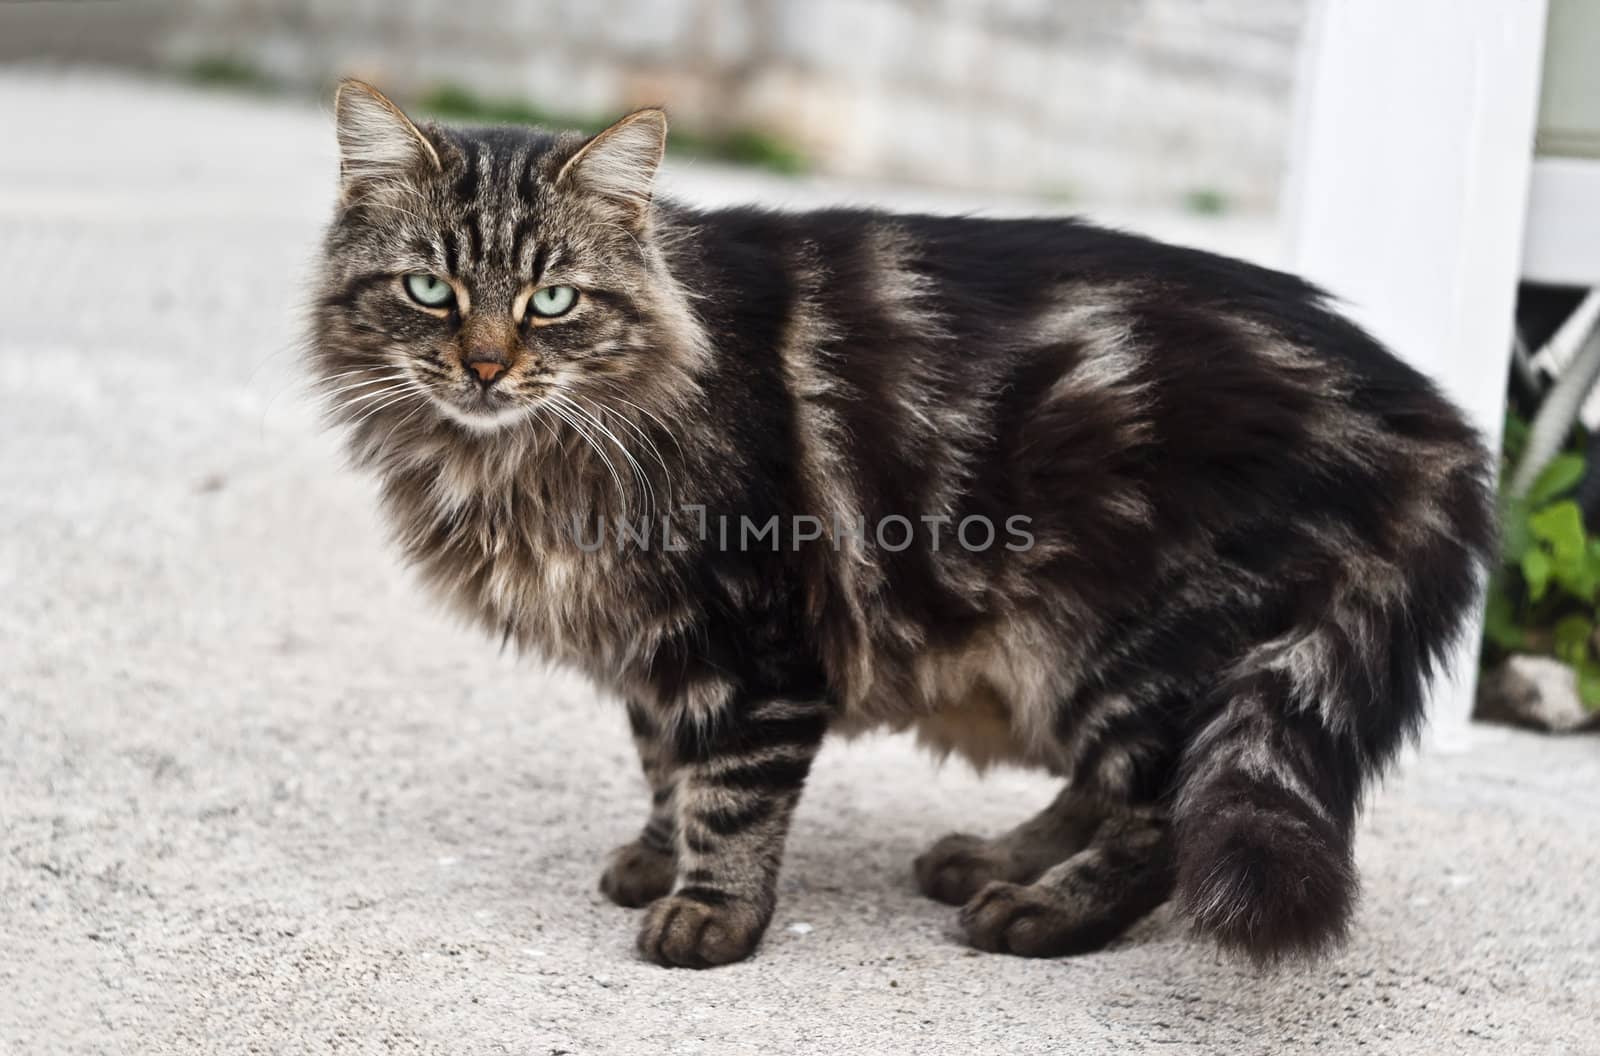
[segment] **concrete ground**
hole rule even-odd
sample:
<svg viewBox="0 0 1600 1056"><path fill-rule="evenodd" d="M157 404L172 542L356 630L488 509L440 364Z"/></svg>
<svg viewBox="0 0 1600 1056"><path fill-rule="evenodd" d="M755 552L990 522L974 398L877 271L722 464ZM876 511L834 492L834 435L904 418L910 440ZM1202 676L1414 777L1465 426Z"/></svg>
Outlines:
<svg viewBox="0 0 1600 1056"><path fill-rule="evenodd" d="M347 472L297 387L295 309L334 178L327 116L306 105L215 96L109 76L0 71L0 702L0 1053L414 1052L462 1053L985 1052L1600 1052L1600 745L1479 729L1453 752L1427 752L1375 795L1359 841L1366 896L1352 944L1325 964L1264 975L1224 960L1162 912L1110 952L1048 963L974 954L960 943L952 911L917 896L909 859L943 831L1003 828L1050 798L1046 780L1011 772L980 781L958 764L938 769L903 741L870 739L825 750L795 826L775 925L753 961L707 973L664 971L634 958L635 914L609 906L593 888L604 851L634 832L646 805L618 707L575 679L501 657L492 644L445 624L400 570L375 520L369 483ZM671 177L690 196L831 197L838 188L785 186L690 165ZM1164 220L1163 231L1263 253L1271 225Z"/></svg>

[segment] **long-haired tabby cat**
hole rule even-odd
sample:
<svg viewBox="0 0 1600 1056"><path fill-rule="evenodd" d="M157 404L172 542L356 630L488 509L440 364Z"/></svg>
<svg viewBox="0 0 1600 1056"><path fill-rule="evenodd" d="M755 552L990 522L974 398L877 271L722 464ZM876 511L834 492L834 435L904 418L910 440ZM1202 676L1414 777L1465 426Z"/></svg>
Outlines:
<svg viewBox="0 0 1600 1056"><path fill-rule="evenodd" d="M377 473L384 508L406 556L440 597L495 636L579 668L625 699L653 801L642 834L613 853L600 885L618 904L647 907L637 944L664 965L708 967L748 956L771 919L786 830L825 733L908 728L935 751L1043 768L1064 781L1057 800L1004 835L944 837L914 863L921 890L955 906L968 939L982 949L1045 957L1099 948L1171 896L1200 932L1260 960L1323 950L1346 933L1356 892L1351 833L1363 788L1421 722L1426 682L1471 608L1493 531L1486 453L1458 410L1296 277L1067 220L977 220L838 209L797 215L751 208L699 211L652 196L667 129L660 110L639 110L596 136L417 125L371 87L348 81L336 99L342 194L327 239L310 356L358 463Z"/></svg>

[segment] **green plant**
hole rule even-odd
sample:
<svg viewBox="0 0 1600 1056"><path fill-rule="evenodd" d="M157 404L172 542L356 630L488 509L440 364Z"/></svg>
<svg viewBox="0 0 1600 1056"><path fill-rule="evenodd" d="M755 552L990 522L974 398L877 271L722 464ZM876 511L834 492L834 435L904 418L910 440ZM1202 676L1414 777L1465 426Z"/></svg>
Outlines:
<svg viewBox="0 0 1600 1056"><path fill-rule="evenodd" d="M1227 212L1230 204L1225 193L1218 189L1206 187L1198 187L1185 192L1182 200L1184 208L1191 213L1204 216L1220 216Z"/></svg>
<svg viewBox="0 0 1600 1056"><path fill-rule="evenodd" d="M1600 710L1600 651L1596 630L1600 622L1600 539L1587 530L1580 506L1568 496L1585 474L1584 456L1570 450L1557 456L1542 472L1529 493L1521 499L1502 499L1502 562L1490 581L1485 620L1486 661L1514 652L1554 655L1577 670L1580 697L1590 710ZM1504 445L1506 462L1514 464L1527 433L1527 424L1515 415L1508 416Z"/></svg>
<svg viewBox="0 0 1600 1056"><path fill-rule="evenodd" d="M440 118L490 123L532 125L577 129L591 134L605 126L603 122L567 114L556 113L516 98L487 98L479 96L458 85L444 83L428 91L416 102L421 111Z"/></svg>
<svg viewBox="0 0 1600 1056"><path fill-rule="evenodd" d="M226 54L216 54L197 57L178 69L179 74L194 84L210 88L239 91L274 92L279 86L275 79L248 59Z"/></svg>
<svg viewBox="0 0 1600 1056"><path fill-rule="evenodd" d="M741 128L729 133L713 144L713 149L728 161L761 167L786 175L800 175L807 169L806 159L797 150L770 134L759 129Z"/></svg>
<svg viewBox="0 0 1600 1056"><path fill-rule="evenodd" d="M440 118L491 123L537 125L549 128L569 128L592 134L607 126L608 121L594 116L550 111L521 99L481 97L458 84L441 84L426 93L417 102L420 112ZM802 174L809 166L801 152L768 132L751 128L740 128L721 135L698 134L694 130L674 128L668 140L668 151L679 155L703 157L764 168L787 175Z"/></svg>

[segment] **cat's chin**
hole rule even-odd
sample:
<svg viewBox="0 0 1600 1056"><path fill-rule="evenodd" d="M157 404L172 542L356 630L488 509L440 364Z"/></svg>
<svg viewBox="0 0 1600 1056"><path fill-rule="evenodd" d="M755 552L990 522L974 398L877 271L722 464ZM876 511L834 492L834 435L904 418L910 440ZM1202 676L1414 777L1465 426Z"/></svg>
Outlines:
<svg viewBox="0 0 1600 1056"><path fill-rule="evenodd" d="M525 417L528 408L521 406L494 408L469 409L441 400L435 400L436 405L447 418L471 431L482 434L494 433L517 423Z"/></svg>

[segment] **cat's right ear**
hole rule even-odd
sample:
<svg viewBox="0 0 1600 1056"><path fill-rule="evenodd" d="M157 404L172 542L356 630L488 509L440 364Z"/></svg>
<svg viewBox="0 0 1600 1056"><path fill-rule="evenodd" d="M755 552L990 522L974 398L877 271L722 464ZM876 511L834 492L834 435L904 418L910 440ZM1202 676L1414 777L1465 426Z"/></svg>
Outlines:
<svg viewBox="0 0 1600 1056"><path fill-rule="evenodd" d="M443 170L439 155L433 145L415 124L390 100L370 85L348 78L340 83L335 96L335 119L340 152L341 198L345 203L359 197L368 190L404 182L425 174Z"/></svg>

